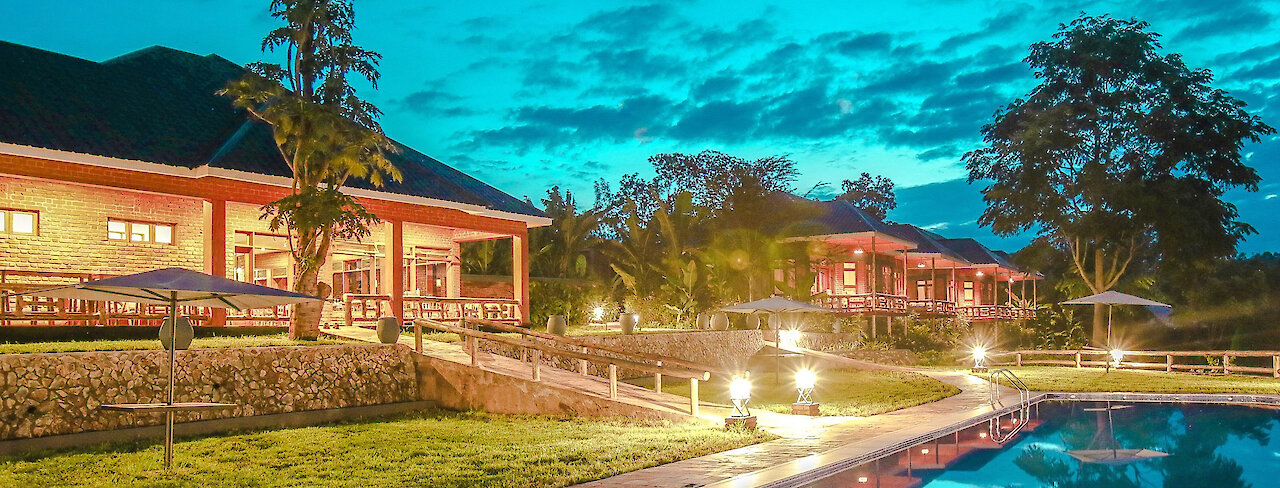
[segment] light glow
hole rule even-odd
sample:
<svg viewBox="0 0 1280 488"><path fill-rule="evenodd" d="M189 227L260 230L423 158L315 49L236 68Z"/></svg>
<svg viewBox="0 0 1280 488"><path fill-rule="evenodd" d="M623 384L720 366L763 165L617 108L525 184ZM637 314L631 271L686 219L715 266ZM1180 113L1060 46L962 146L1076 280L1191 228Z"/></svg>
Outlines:
<svg viewBox="0 0 1280 488"><path fill-rule="evenodd" d="M787 329L779 331L779 347L786 349L795 349L798 347L798 343L801 337L801 332L796 329Z"/></svg>
<svg viewBox="0 0 1280 488"><path fill-rule="evenodd" d="M922 263L918 263L917 266L919 268L925 268L926 266L926 264Z"/></svg>
<svg viewBox="0 0 1280 488"><path fill-rule="evenodd" d="M808 369L801 369L795 373L795 381L797 389L813 389L816 382L816 373Z"/></svg>
<svg viewBox="0 0 1280 488"><path fill-rule="evenodd" d="M593 311L593 319L596 321L602 321L604 317L604 307L595 307Z"/></svg>
<svg viewBox="0 0 1280 488"><path fill-rule="evenodd" d="M985 368L985 360L987 353L985 347L981 346L976 346L972 349L971 353L974 363L973 368Z"/></svg>
<svg viewBox="0 0 1280 488"><path fill-rule="evenodd" d="M864 250L859 248L860 249L856 249L852 252L856 255L860 255L864 254Z"/></svg>
<svg viewBox="0 0 1280 488"><path fill-rule="evenodd" d="M980 271L978 271L974 274L979 277L980 277L984 276L984 272Z"/></svg>
<svg viewBox="0 0 1280 488"><path fill-rule="evenodd" d="M857 478L858 483L866 483L869 481L868 477L865 476L861 476Z"/></svg>
<svg viewBox="0 0 1280 488"><path fill-rule="evenodd" d="M1122 362L1123 357L1125 353L1122 349L1117 348L1112 350L1108 352L1112 358L1114 362L1118 364Z"/></svg>
<svg viewBox="0 0 1280 488"><path fill-rule="evenodd" d="M730 384L730 396L731 400L740 401L745 401L750 399L751 385L750 381L746 378L742 377L735 377Z"/></svg>

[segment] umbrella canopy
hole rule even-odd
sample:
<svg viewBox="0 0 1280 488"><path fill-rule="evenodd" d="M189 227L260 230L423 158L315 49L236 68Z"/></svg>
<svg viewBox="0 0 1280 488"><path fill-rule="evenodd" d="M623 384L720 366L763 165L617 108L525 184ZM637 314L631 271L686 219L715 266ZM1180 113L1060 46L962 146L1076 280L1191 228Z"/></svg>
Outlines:
<svg viewBox="0 0 1280 488"><path fill-rule="evenodd" d="M1087 304L1126 305L1135 305L1171 308L1171 305L1166 304L1131 295L1115 291L1107 291L1105 292L1062 302L1062 304L1078 305Z"/></svg>
<svg viewBox="0 0 1280 488"><path fill-rule="evenodd" d="M165 268L136 274L96 280L78 284L28 292L22 295L30 295L59 298L127 302L168 305L175 300L180 305L243 309L302 303L321 299L307 295L218 277L181 268Z"/></svg>
<svg viewBox="0 0 1280 488"><path fill-rule="evenodd" d="M1068 455L1082 462L1115 466L1169 456L1168 453L1146 449L1092 449L1090 450L1075 450L1067 451Z"/></svg>
<svg viewBox="0 0 1280 488"><path fill-rule="evenodd" d="M746 313L759 313L763 312L772 313L804 312L825 313L832 313L834 310L806 303L791 300L781 297L776 296L768 298L731 306L720 309L725 312Z"/></svg>

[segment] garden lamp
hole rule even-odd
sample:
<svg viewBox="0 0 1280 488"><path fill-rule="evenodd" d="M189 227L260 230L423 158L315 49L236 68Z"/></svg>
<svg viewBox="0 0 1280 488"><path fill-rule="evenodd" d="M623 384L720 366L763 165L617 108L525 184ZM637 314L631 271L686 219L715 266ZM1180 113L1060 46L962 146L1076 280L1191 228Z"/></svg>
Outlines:
<svg viewBox="0 0 1280 488"><path fill-rule="evenodd" d="M743 418L752 416L747 406L750 399L751 385L750 381L746 378L742 377L735 377L730 384L730 398L734 408L731 417Z"/></svg>
<svg viewBox="0 0 1280 488"><path fill-rule="evenodd" d="M982 346L974 346L971 353L974 363L972 370L977 372L986 371L985 361L987 353L986 349Z"/></svg>

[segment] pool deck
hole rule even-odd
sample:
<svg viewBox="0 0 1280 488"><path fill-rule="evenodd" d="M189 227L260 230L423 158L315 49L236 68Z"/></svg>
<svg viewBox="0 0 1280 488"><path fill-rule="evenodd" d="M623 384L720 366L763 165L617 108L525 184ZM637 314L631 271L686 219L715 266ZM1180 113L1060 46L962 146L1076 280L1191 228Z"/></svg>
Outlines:
<svg viewBox="0 0 1280 488"><path fill-rule="evenodd" d="M773 429L761 419L762 428L784 437L774 441L640 470L580 485L591 488L614 487L750 487L765 486L834 463L872 455L896 446L908 446L928 437L985 421L998 414L989 401L988 382L966 373L921 370L916 371L961 389L961 393L939 401L868 417L845 417L838 423L822 423L821 418L786 416L792 424L789 429ZM1002 401L1007 405L1017 405L1018 396L1015 390L1002 388ZM874 365L881 369L907 370L911 369ZM864 368L871 363L857 363Z"/></svg>

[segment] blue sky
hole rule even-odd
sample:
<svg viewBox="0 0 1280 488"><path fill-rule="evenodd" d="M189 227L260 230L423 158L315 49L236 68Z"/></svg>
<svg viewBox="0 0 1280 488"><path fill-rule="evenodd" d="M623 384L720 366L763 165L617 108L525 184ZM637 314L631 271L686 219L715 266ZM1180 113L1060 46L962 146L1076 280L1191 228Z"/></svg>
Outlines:
<svg viewBox="0 0 1280 488"><path fill-rule="evenodd" d="M995 111L1036 84L1022 60L1030 44L1044 39L1082 12L1145 19L1162 38L1166 51L1181 53L1189 65L1213 70L1217 87L1229 90L1275 127L1280 121L1280 2L1165 0L1134 2L1033 2L943 0L930 2L705 1L691 2L417 2L358 0L356 42L383 55L380 90L362 93L386 112L382 123L391 136L517 196L537 198L555 184L589 198L592 180L648 171L648 155L714 149L750 158L788 153L798 164L800 193L824 181L832 186L863 171L890 176L899 186L899 207L889 218L932 228L950 236L973 236L993 246L1016 250L1027 238L998 238L973 224L982 209L978 186L965 185L961 153L978 145L979 129ZM140 0L127 2L0 2L7 21L1 39L99 61L156 44L201 54L215 53L240 64L270 58L259 51L260 38L276 23L266 15L267 0L183 1ZM1280 225L1273 217L1280 206L1280 138L1274 137L1245 149L1264 179L1259 193L1231 192L1245 220L1260 230L1240 247L1245 253L1280 249Z"/></svg>

